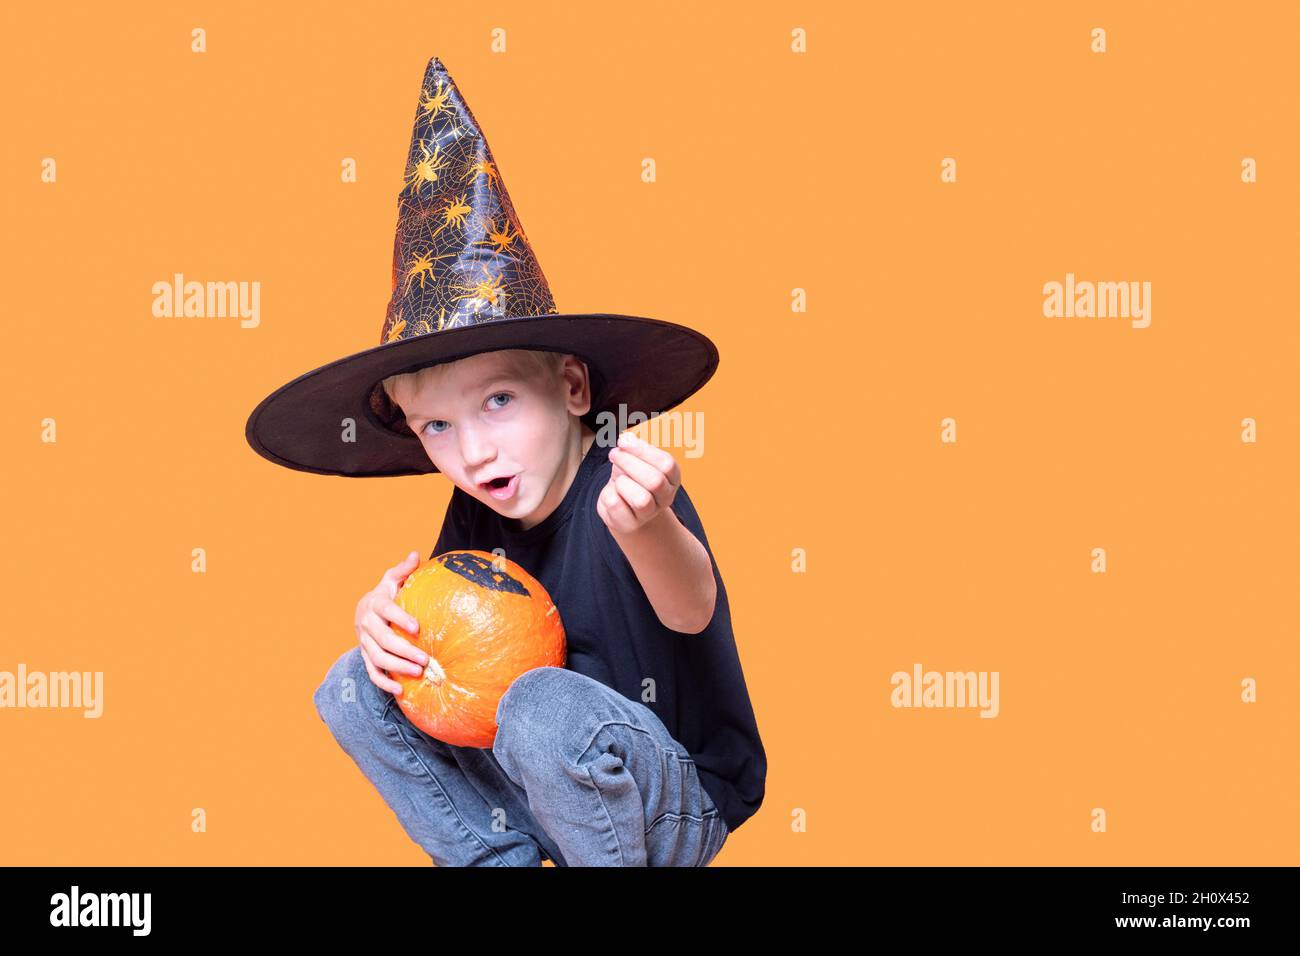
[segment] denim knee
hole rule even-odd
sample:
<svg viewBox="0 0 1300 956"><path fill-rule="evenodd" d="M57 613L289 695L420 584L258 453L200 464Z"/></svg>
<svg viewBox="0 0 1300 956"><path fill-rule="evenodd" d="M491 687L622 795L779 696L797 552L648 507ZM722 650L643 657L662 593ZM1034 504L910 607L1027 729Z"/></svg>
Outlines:
<svg viewBox="0 0 1300 956"><path fill-rule="evenodd" d="M320 717L338 738L357 724L359 718L375 718L382 715L388 704L391 695L372 684L359 646L352 648L340 656L331 667L313 695L314 704Z"/></svg>
<svg viewBox="0 0 1300 956"><path fill-rule="evenodd" d="M499 761L512 751L517 755L531 758L560 758L575 759L585 747L597 724L619 716L604 705L603 687L593 679L563 667L547 666L532 669L518 676L509 686L499 701L496 713L498 728L492 751Z"/></svg>

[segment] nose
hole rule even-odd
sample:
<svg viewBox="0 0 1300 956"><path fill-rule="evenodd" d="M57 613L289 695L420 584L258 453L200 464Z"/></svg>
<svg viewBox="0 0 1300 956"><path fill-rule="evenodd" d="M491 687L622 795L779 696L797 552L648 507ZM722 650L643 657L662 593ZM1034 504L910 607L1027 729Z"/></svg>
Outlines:
<svg viewBox="0 0 1300 956"><path fill-rule="evenodd" d="M495 457L495 449L489 440L475 427L461 427L460 432L460 451L467 470L472 474L481 474L482 467Z"/></svg>

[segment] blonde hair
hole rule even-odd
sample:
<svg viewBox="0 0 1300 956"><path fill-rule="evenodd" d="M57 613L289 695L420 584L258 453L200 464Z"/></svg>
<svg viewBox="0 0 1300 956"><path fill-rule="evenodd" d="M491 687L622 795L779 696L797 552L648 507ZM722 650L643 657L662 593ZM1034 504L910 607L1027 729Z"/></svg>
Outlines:
<svg viewBox="0 0 1300 956"><path fill-rule="evenodd" d="M529 349L507 349L502 351L507 352L514 361L516 369L522 373L534 372L558 379L567 353ZM409 372L396 374L383 379L382 386L386 395L393 404L398 405L394 394L397 382L407 380L413 388L417 386L420 374L426 373L428 369L454 365L463 358L445 363L438 363Z"/></svg>

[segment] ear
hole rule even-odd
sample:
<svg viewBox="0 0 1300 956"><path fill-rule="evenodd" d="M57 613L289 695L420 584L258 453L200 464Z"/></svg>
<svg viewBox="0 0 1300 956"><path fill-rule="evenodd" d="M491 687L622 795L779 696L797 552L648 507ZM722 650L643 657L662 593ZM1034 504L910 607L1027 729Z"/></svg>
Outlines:
<svg viewBox="0 0 1300 956"><path fill-rule="evenodd" d="M589 372L585 362L572 355L565 355L560 371L565 390L566 406L569 412L578 417L584 415L590 410L592 403Z"/></svg>

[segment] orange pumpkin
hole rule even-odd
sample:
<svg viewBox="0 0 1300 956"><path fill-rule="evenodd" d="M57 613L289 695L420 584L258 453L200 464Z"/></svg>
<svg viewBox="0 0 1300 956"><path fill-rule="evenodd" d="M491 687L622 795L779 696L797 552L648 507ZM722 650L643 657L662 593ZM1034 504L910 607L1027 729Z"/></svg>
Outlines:
<svg viewBox="0 0 1300 956"><path fill-rule="evenodd" d="M515 677L536 667L566 665L566 639L559 611L542 585L516 563L482 550L445 552L408 575L394 601L420 623L419 636L390 623L393 630L430 655L424 675L390 674L403 688L396 700L410 722L428 735L452 745L485 748L493 745L497 731L496 706Z"/></svg>

